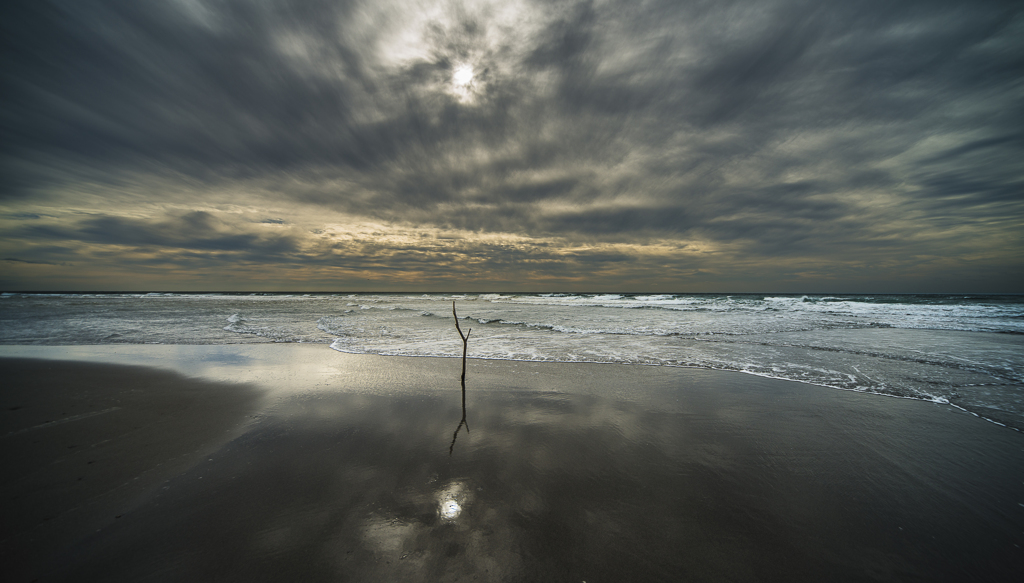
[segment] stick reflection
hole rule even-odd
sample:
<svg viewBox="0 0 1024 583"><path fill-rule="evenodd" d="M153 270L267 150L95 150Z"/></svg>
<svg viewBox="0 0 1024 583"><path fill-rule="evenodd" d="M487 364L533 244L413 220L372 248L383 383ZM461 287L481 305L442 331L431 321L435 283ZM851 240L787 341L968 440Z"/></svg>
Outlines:
<svg viewBox="0 0 1024 583"><path fill-rule="evenodd" d="M451 455L460 430L461 430L464 425L468 433L470 430L466 418L465 382L463 378L462 385L462 418L454 434L449 450L449 454Z"/></svg>

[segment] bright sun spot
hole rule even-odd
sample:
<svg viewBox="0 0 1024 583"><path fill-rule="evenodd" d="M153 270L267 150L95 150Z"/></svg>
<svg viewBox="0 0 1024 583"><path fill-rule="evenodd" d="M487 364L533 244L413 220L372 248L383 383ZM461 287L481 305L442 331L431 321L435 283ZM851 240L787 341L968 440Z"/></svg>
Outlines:
<svg viewBox="0 0 1024 583"><path fill-rule="evenodd" d="M471 103L474 99L474 95L477 89L474 84L474 72L472 66L467 64L460 64L455 67L452 73L452 82L450 90L458 99L461 103Z"/></svg>
<svg viewBox="0 0 1024 583"><path fill-rule="evenodd" d="M474 75L472 67L468 65L460 65L455 68L453 75L453 81L456 86L464 87L470 85L473 79Z"/></svg>
<svg viewBox="0 0 1024 583"><path fill-rule="evenodd" d="M441 505L441 514L443 519L451 521L456 519L461 512L461 508L455 500L446 500Z"/></svg>

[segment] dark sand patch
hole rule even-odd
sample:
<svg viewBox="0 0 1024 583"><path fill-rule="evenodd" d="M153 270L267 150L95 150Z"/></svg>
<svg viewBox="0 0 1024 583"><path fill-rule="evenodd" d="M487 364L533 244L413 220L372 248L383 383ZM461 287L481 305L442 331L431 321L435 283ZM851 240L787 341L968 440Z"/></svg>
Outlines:
<svg viewBox="0 0 1024 583"><path fill-rule="evenodd" d="M449 456L452 436L462 417L458 360L335 355L339 373L330 379L293 375L286 393L241 435L177 473L160 488L141 497L129 512L66 548L44 580L417 581L1016 581L1024 564L1024 436L943 405L832 390L732 373L673 368L471 361L467 377L467 422Z"/></svg>
<svg viewBox="0 0 1024 583"><path fill-rule="evenodd" d="M9 580L19 580L50 567L56 552L119 519L131 509L139 496L192 466L199 457L226 444L257 406L261 393L251 387L203 382L172 373L139 367L24 359L0 359L3 387L0 392L0 499L4 500L0 520L0 562Z"/></svg>

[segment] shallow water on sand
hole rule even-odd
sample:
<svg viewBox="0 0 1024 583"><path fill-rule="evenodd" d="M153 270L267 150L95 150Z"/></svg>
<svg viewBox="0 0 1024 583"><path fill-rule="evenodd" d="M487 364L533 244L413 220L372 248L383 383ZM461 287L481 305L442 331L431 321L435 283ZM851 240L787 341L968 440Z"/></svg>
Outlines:
<svg viewBox="0 0 1024 583"><path fill-rule="evenodd" d="M1024 430L1024 296L896 295L602 294L16 294L0 294L0 345L95 345L118 346L168 345L295 344L323 343L345 353L411 356L460 356L462 346L452 326L452 303L456 301L464 328L473 328L469 357L501 360L651 364L728 370L843 389L951 403L993 421Z"/></svg>
<svg viewBox="0 0 1024 583"><path fill-rule="evenodd" d="M396 374L419 370L424 376L421 386L413 374L401 390L378 392L338 389L291 387L240 437L161 488L159 493L74 550L63 573L70 578L177 580L615 581L736 580L1010 580L1024 565L1024 509L1019 488L1024 475L1023 436L940 404L888 399L730 373L651 367L530 363L471 363L465 414L468 425L451 441L463 415L456 363L431 359L378 359Z"/></svg>

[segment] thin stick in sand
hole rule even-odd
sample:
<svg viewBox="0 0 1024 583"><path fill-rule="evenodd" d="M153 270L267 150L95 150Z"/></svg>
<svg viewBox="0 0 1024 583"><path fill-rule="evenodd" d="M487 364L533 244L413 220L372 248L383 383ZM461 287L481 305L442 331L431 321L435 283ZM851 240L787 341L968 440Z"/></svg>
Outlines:
<svg viewBox="0 0 1024 583"><path fill-rule="evenodd" d="M450 456L452 454L457 436L462 427L465 426L468 434L469 430L470 432L466 418L466 387L465 383L466 371L466 362L468 343L468 339L471 332L471 327L467 330L466 334L463 334L459 325L457 313L456 312L455 301L453 301L453 316L455 321L456 328L463 342L462 370L461 377L462 399L462 418L453 436L449 451Z"/></svg>

